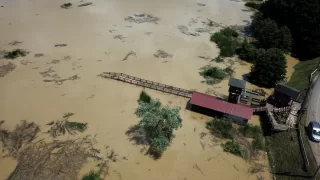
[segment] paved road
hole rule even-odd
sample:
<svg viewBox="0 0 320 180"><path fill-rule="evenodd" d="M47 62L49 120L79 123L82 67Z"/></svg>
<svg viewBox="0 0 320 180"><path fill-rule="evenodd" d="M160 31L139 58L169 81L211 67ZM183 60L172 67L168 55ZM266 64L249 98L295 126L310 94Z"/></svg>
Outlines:
<svg viewBox="0 0 320 180"><path fill-rule="evenodd" d="M308 126L309 122L312 121L316 121L320 122L320 77L318 76L317 80L316 80L309 99L309 103L308 107L306 124L304 125ZM320 143L316 143L309 140L310 145L312 149L314 156L316 159L318 165L320 165Z"/></svg>

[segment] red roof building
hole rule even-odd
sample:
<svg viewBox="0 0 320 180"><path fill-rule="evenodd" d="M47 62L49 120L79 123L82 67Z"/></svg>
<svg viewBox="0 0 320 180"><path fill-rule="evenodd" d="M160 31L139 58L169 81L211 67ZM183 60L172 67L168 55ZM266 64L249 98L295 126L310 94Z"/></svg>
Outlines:
<svg viewBox="0 0 320 180"><path fill-rule="evenodd" d="M219 99L217 97L197 92L193 92L192 96L190 100L190 104L205 108L216 111L242 118L247 120L251 119L253 112L254 111L252 107L246 105L229 103L229 102Z"/></svg>

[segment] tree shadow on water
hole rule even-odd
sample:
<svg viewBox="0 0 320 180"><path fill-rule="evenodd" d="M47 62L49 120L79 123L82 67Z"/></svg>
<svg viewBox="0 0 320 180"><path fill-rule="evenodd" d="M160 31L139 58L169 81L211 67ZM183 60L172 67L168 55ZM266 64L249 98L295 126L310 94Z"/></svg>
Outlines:
<svg viewBox="0 0 320 180"><path fill-rule="evenodd" d="M145 133L145 132L141 126L137 125L132 125L134 126L130 126L128 130L126 131L126 135L128 136L130 141L133 141L135 145L149 145L149 142Z"/></svg>
<svg viewBox="0 0 320 180"><path fill-rule="evenodd" d="M139 145L144 146L140 151L141 153L145 155L149 155L151 157L155 160L157 160L163 155L156 152L151 151L147 146L151 145L150 144L150 140L148 139L146 134L144 130L141 126L137 125L134 125L129 127L125 134L129 137L129 140L133 142L134 145Z"/></svg>

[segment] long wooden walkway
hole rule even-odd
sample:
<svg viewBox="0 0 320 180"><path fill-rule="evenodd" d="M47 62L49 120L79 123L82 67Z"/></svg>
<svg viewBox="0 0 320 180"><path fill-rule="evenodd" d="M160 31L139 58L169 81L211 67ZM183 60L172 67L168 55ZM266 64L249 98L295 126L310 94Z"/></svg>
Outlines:
<svg viewBox="0 0 320 180"><path fill-rule="evenodd" d="M180 96L184 97L189 98L192 96L193 91L191 91L175 87L159 83L143 79L128 75L123 73L108 72L104 72L101 74L97 76L99 76L105 78L113 79L128 83L156 90L163 92Z"/></svg>

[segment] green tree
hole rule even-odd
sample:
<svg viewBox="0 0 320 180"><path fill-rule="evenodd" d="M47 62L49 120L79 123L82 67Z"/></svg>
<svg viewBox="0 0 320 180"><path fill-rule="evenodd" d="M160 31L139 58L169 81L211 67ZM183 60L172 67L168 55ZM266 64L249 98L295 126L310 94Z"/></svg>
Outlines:
<svg viewBox="0 0 320 180"><path fill-rule="evenodd" d="M242 42L240 47L237 51L237 53L240 59L244 60L248 62L254 63L257 58L257 52L258 50L251 44L246 40L248 39L244 39L245 40Z"/></svg>
<svg viewBox="0 0 320 180"><path fill-rule="evenodd" d="M179 114L180 109L176 107L172 107L162 106L161 102L158 100L151 99L150 103L146 103L142 101L139 102L139 106L134 114L141 118L139 125L143 128L150 143L149 153L156 157L160 157L164 151L169 145L173 137L173 130L178 129L181 125L182 120Z"/></svg>
<svg viewBox="0 0 320 180"><path fill-rule="evenodd" d="M294 52L302 57L314 58L315 57L320 56L320 0L268 0L261 5L259 14L263 14L263 18L269 18L277 22L278 26L287 26L290 31L292 35L293 41L293 48Z"/></svg>
<svg viewBox="0 0 320 180"><path fill-rule="evenodd" d="M291 50L293 41L292 38L291 33L288 27L286 26L284 26L280 28L277 33L277 38L276 47L281 49L287 52L289 52Z"/></svg>
<svg viewBox="0 0 320 180"><path fill-rule="evenodd" d="M253 35L258 41L259 42L259 46L265 48L265 49L274 48L278 48L283 50L287 52L291 50L292 40L291 34L289 29L285 26L280 28L279 29L277 23L273 20L268 18L264 19L262 14L261 13L257 13L254 17L254 19L251 26Z"/></svg>
<svg viewBox="0 0 320 180"><path fill-rule="evenodd" d="M252 67L250 75L250 79L253 83L267 87L273 87L277 84L276 83L284 79L286 74L286 58L284 54L281 50L276 48L271 48L273 49L269 49L263 54L259 55L259 59L257 59L255 63Z"/></svg>

